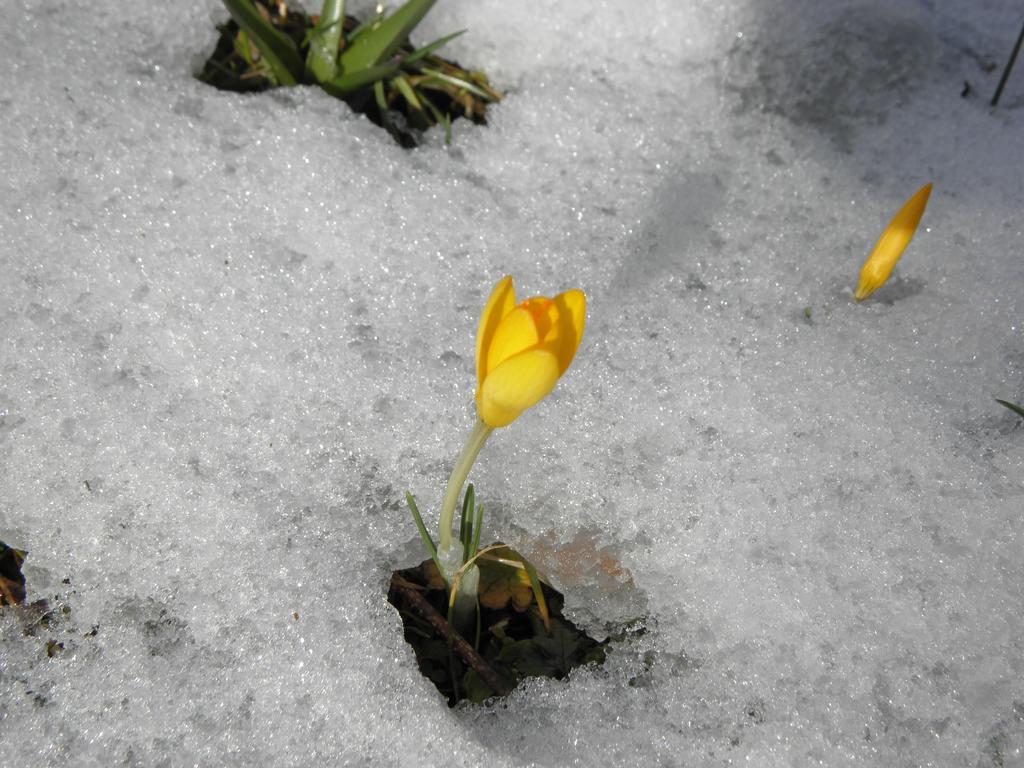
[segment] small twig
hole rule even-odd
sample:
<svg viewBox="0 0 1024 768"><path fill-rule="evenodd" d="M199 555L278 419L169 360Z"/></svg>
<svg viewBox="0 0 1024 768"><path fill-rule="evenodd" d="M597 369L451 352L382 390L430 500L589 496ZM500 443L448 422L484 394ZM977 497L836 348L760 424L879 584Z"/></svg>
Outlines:
<svg viewBox="0 0 1024 768"><path fill-rule="evenodd" d="M1021 46L1024 41L1024 26L1022 26L1021 31L1002 74L996 90L991 102L991 106L997 106L997 105L1020 50Z"/></svg>
<svg viewBox="0 0 1024 768"><path fill-rule="evenodd" d="M480 679L499 695L507 695L511 690L485 658L481 656L415 588L407 586L408 582L392 578L392 587L402 595L413 610L430 623L433 628L443 639L447 640L455 653L470 667L476 672Z"/></svg>

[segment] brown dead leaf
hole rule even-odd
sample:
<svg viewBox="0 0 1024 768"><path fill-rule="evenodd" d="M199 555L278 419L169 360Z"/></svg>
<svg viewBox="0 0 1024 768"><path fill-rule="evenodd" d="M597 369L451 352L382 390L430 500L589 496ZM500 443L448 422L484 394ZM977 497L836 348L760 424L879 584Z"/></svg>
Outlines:
<svg viewBox="0 0 1024 768"><path fill-rule="evenodd" d="M25 552L7 546L4 542L0 541L0 605L8 605L23 604L26 595L25 586L25 578L21 571L21 567L25 557Z"/></svg>
<svg viewBox="0 0 1024 768"><path fill-rule="evenodd" d="M504 545L488 548L488 552L477 560L480 571L480 582L478 596L481 605L496 610L504 609L511 602L513 608L519 612L524 612L534 600L534 593L528 573L522 566L524 559L521 554Z"/></svg>

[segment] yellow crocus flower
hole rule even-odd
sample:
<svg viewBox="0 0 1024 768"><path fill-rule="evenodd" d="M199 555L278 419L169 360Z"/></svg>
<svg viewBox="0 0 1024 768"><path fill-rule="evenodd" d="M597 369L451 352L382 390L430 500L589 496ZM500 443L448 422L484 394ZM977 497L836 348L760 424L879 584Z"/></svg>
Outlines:
<svg viewBox="0 0 1024 768"><path fill-rule="evenodd" d="M933 185L929 182L907 200L884 231L861 269L858 285L854 296L858 302L863 300L886 282L900 257L914 235L924 211Z"/></svg>
<svg viewBox="0 0 1024 768"><path fill-rule="evenodd" d="M477 332L476 355L477 382L476 399L479 418L491 429L506 426L548 394L570 365L581 340L585 321L585 296L581 290L568 290L552 298L532 297L517 304L511 276L505 276L494 288L482 314Z"/></svg>
<svg viewBox="0 0 1024 768"><path fill-rule="evenodd" d="M476 396L478 419L450 475L441 506L437 555L440 570L447 582L463 563L463 547L453 536L453 522L457 500L471 468L493 429L506 426L548 394L569 366L580 343L585 321L585 295L577 289L566 291L552 298L532 297L517 304L511 276L505 276L493 289L479 321L476 344L477 389ZM472 593L475 602L476 584L472 569L459 583L459 593ZM462 598L455 599L457 612Z"/></svg>

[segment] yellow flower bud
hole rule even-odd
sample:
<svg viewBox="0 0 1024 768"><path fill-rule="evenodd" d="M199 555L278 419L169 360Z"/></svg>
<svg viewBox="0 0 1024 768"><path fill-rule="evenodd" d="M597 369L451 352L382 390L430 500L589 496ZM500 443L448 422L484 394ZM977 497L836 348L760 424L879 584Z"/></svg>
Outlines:
<svg viewBox="0 0 1024 768"><path fill-rule="evenodd" d="M929 183L921 188L903 205L882 234L862 268L855 296L858 302L866 298L878 288L886 282L900 257L912 238L923 214L933 185Z"/></svg>
<svg viewBox="0 0 1024 768"><path fill-rule="evenodd" d="M477 334L476 361L478 384L476 392L478 415L487 426L493 428L505 426L548 394L569 366L580 343L585 321L585 297L581 290L569 290L553 298L532 297L517 305L511 276L506 276L494 288L481 316Z"/></svg>

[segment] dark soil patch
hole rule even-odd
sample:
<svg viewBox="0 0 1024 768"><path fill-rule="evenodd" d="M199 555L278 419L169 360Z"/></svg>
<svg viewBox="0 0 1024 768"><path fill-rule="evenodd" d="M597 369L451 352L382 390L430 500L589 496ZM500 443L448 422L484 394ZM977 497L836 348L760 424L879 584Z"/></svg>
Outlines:
<svg viewBox="0 0 1024 768"><path fill-rule="evenodd" d="M421 671L447 697L450 707L465 699L477 703L496 696L507 695L523 678L537 676L564 679L574 667L593 662L604 663L606 642L596 641L562 615L564 599L561 593L546 584L542 588L549 612L549 630L545 626L536 602L531 602L520 610L511 598L500 610L480 606L479 627L466 638L447 623L448 595L432 561L427 559L420 566L393 572L388 597L389 602L397 608L403 620L405 638L413 648Z"/></svg>

